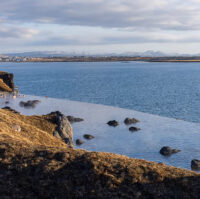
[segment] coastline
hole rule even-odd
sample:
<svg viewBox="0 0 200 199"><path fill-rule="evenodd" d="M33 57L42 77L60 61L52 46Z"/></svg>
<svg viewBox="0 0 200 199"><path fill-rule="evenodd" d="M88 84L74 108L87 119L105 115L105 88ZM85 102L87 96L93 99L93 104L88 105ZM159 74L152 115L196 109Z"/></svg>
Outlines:
<svg viewBox="0 0 200 199"><path fill-rule="evenodd" d="M11 57L9 59L8 57L6 61L1 60L0 62L3 63L11 62L15 63L38 62L82 62L128 62L132 61L149 62L194 62L200 62L200 57L155 57L133 57L125 56L119 57L121 56L102 57L98 57L88 56L84 57L78 56L76 57L21 57L22 60L21 61L18 57L17 61Z"/></svg>
<svg viewBox="0 0 200 199"><path fill-rule="evenodd" d="M46 115L26 116L11 109L0 109L0 113L1 121L0 125L1 129L0 138L1 168L3 172L0 178L4 183L0 184L1 196L8 196L12 198L18 196L32 198L54 197L61 198L149 198L149 196L156 198L174 198L174 195L179 198L197 198L199 191L199 184L200 174L188 170L149 161L106 152L92 152L87 150L70 148L61 140L51 135L56 126L55 121L50 114ZM78 133L74 127L80 123L73 126L74 136ZM44 104L40 103L37 108L40 109ZM100 138L96 135L94 140ZM100 118L95 118L101 123ZM82 104L76 109L81 112L79 108ZM102 107L99 105L99 111ZM98 116L98 110L95 111ZM87 122L88 118L84 118ZM144 123L144 119L140 121Z"/></svg>
<svg viewBox="0 0 200 199"><path fill-rule="evenodd" d="M9 105L4 103L9 100L5 98L0 107L9 106L25 115L44 115L55 111L59 111L66 115L70 115L85 119L83 122L71 124L75 133L74 136L74 141L77 139L81 139L85 133L91 134L96 138L80 146L76 146L77 149L83 148L90 151L104 151L126 155L133 158L144 159L152 161L161 162L170 165L190 169L190 163L192 158L198 158L198 153L193 151L198 149L198 144L194 141L199 139L200 124L188 122L176 119L158 116L127 109L119 108L97 104L93 104L82 102L71 101L69 100L25 95L21 98L11 99ZM183 151L179 154L176 154L169 158L162 157L159 153L160 148L166 145L170 145L176 148L179 148ZM135 117L141 121L135 126L141 129L138 133L130 133L128 129L129 127L123 124L123 122L126 117ZM42 102L34 108L24 108L19 106L20 101L27 101L29 100L38 100ZM115 128L110 127L106 124L108 121L115 119L121 124ZM147 148L140 147L145 145ZM187 144L184 140L188 140ZM194 142L194 145L189 144Z"/></svg>

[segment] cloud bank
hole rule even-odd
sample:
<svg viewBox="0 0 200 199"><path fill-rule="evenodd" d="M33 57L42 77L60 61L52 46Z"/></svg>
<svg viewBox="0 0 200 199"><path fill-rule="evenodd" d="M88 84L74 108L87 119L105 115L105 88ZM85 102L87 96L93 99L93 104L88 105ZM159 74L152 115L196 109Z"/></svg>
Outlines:
<svg viewBox="0 0 200 199"><path fill-rule="evenodd" d="M86 48L91 45L133 44L138 44L142 45L145 51L145 43L191 43L200 42L199 30L200 32L200 1L198 0L118 0L113 1L101 0L34 0L30 1L24 0L1 0L0 13L0 42L5 43L5 37L7 40L7 46L11 49L13 45L18 45L20 42L25 50L27 46L49 47L55 47L62 46L63 49L69 46L81 46L85 45Z"/></svg>

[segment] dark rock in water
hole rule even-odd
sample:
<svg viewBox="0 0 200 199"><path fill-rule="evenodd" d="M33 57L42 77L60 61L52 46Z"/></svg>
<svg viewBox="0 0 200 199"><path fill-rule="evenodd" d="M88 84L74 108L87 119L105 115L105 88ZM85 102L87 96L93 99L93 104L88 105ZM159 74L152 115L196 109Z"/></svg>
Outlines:
<svg viewBox="0 0 200 199"><path fill-rule="evenodd" d="M115 127L119 125L119 122L115 120L111 120L113 121L109 121L107 124L110 126L111 126Z"/></svg>
<svg viewBox="0 0 200 199"><path fill-rule="evenodd" d="M69 121L70 122L72 123L77 122L81 122L85 120L81 118L76 118L72 116L67 116L67 117Z"/></svg>
<svg viewBox="0 0 200 199"><path fill-rule="evenodd" d="M200 170L200 160L194 159L191 161L191 169L194 170Z"/></svg>
<svg viewBox="0 0 200 199"><path fill-rule="evenodd" d="M132 132L142 130L140 128L134 127L133 126L129 128L129 132L130 130Z"/></svg>
<svg viewBox="0 0 200 199"><path fill-rule="evenodd" d="M85 142L79 139L76 140L76 145L81 145Z"/></svg>
<svg viewBox="0 0 200 199"><path fill-rule="evenodd" d="M66 116L59 112L55 112L57 113L56 122L58 126L57 126L56 130L61 138L63 139L65 143L69 145L71 147L73 147L74 146L73 141L73 133L72 128Z"/></svg>
<svg viewBox="0 0 200 199"><path fill-rule="evenodd" d="M89 134L85 134L83 137L86 139L90 140L94 138L95 137Z"/></svg>
<svg viewBox="0 0 200 199"><path fill-rule="evenodd" d="M11 102L7 101L6 100L5 104L9 104Z"/></svg>
<svg viewBox="0 0 200 199"><path fill-rule="evenodd" d="M124 121L125 124L127 125L134 124L138 122L140 122L140 121L134 118L126 118Z"/></svg>
<svg viewBox="0 0 200 199"><path fill-rule="evenodd" d="M8 110L9 110L13 112L14 113L19 114L19 112L15 110L8 106L5 107L1 109Z"/></svg>
<svg viewBox="0 0 200 199"><path fill-rule="evenodd" d="M161 148L160 153L161 154L165 156L168 156L173 154L176 153L180 152L181 150L176 149L172 149L172 148L168 146L165 146Z"/></svg>
<svg viewBox="0 0 200 199"><path fill-rule="evenodd" d="M30 100L26 102L22 101L19 103L20 106L26 108L35 108L37 104L38 104L42 101L36 100Z"/></svg>

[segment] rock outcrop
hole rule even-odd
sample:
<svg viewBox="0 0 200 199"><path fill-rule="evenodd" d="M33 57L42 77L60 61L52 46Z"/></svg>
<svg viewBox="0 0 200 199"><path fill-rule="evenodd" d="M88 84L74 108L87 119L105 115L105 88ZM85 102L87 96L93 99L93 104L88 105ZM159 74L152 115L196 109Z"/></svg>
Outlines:
<svg viewBox="0 0 200 199"><path fill-rule="evenodd" d="M57 114L56 117L56 125L57 123L56 131L66 144L69 144L67 145L73 148L74 147L73 140L73 131L71 126L66 116L61 113L58 111L55 113Z"/></svg>
<svg viewBox="0 0 200 199"><path fill-rule="evenodd" d="M13 74L0 71L0 91L3 91L10 92L14 91L14 76Z"/></svg>

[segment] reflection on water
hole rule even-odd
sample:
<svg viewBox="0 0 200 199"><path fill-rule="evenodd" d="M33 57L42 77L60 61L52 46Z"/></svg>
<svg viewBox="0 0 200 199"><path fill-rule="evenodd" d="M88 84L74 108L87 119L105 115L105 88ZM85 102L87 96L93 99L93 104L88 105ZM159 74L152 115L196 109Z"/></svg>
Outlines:
<svg viewBox="0 0 200 199"><path fill-rule="evenodd" d="M72 115L77 117L84 118L83 122L72 124L74 133L74 141L77 139L84 139L83 134L90 134L96 137L91 140L85 140L84 144L76 148L81 148L93 151L98 151L111 152L129 156L130 157L144 159L152 161L161 162L178 167L190 169L190 163L192 159L200 159L200 124L196 123L192 123L174 119L162 117L130 110L100 105L57 99L32 96L26 96L23 98L9 99L9 104L5 104L8 99L1 99L0 107L9 106L26 115L43 114L58 110L67 115ZM131 134L129 130L129 126L126 126L123 122L126 117L133 117L142 121L134 125L142 130ZM159 149L164 146L170 146L181 150L181 152L168 157L164 157L159 154ZM21 100L25 101L30 100L39 100L42 102L32 109L27 109L18 105ZM111 127L106 124L110 120L116 120L120 122L120 125L116 127Z"/></svg>

